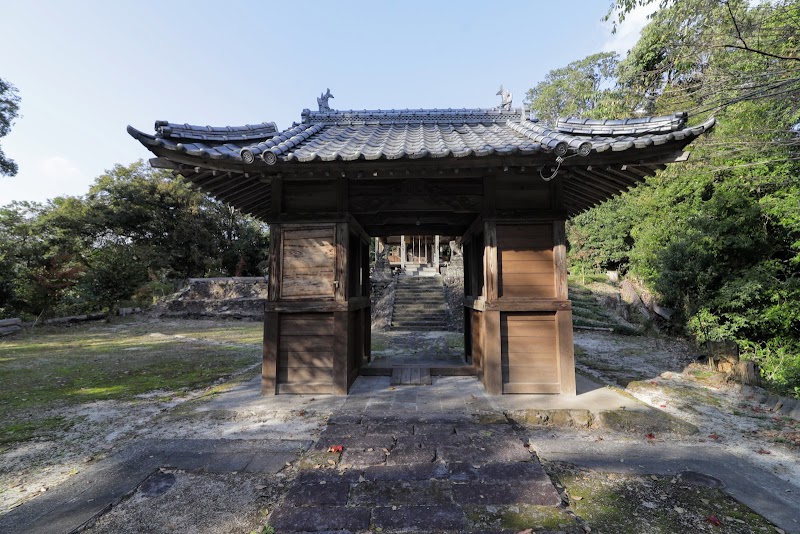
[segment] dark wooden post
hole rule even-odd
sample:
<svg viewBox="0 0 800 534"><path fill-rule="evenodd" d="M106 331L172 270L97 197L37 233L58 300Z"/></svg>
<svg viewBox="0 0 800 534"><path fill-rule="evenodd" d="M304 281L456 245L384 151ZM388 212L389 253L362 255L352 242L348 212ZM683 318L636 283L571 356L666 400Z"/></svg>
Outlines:
<svg viewBox="0 0 800 534"><path fill-rule="evenodd" d="M264 318L264 329L262 353L262 383L261 390L263 395L275 395L277 391L277 371L279 363L279 313L265 311ZM280 224L270 225L269 275L268 282L268 302L277 302L280 297L280 291L282 239ZM273 192L276 185L273 181Z"/></svg>

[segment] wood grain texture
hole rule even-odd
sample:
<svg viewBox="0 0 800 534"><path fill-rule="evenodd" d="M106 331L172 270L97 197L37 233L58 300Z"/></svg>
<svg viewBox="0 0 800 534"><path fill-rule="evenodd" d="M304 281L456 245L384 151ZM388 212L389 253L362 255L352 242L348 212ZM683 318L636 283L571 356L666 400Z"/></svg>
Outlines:
<svg viewBox="0 0 800 534"><path fill-rule="evenodd" d="M553 251L553 228L551 224L534 224L518 225L498 224L497 229L497 238L500 276L499 274L499 298L522 298L526 297L545 298L555 298Z"/></svg>
<svg viewBox="0 0 800 534"><path fill-rule="evenodd" d="M483 357L483 382L487 393L491 395L498 395L502 393L502 370L501 353L500 312L482 312L484 332L483 337L484 352Z"/></svg>
<svg viewBox="0 0 800 534"><path fill-rule="evenodd" d="M572 311L558 311L556 317L558 336L559 369L561 386L560 393L572 396L576 395L576 386L573 337L572 318Z"/></svg>
<svg viewBox="0 0 800 534"><path fill-rule="evenodd" d="M334 274L336 249L335 244L335 224L315 225L288 225L283 225L282 237L281 298L290 300L295 299L333 298L335 283Z"/></svg>
<svg viewBox="0 0 800 534"><path fill-rule="evenodd" d="M554 270L555 298L562 300L568 300L568 281L566 244L565 221L553 221L553 232Z"/></svg>
<svg viewBox="0 0 800 534"><path fill-rule="evenodd" d="M332 383L334 394L343 395L347 394L349 387L348 379L349 369L348 364L349 356L348 352L349 312L334 312L333 366Z"/></svg>
<svg viewBox="0 0 800 534"><path fill-rule="evenodd" d="M279 300L280 296L280 291L282 256L282 230L281 225L271 225L271 233L269 255L268 300L272 302Z"/></svg>
<svg viewBox="0 0 800 534"><path fill-rule="evenodd" d="M279 314L275 313L265 313L264 330L264 336L262 350L262 370L261 391L262 395L275 395L277 391L278 353L279 343Z"/></svg>
<svg viewBox="0 0 800 534"><path fill-rule="evenodd" d="M335 258L334 299L337 301L342 302L347 300L349 294L348 289L348 277L349 235L348 225L345 223L337 223L335 226L336 236L335 234L336 252Z"/></svg>
<svg viewBox="0 0 800 534"><path fill-rule="evenodd" d="M491 301L496 300L499 295L499 281L498 252L496 226L493 221L487 221L484 225L484 296L486 300Z"/></svg>

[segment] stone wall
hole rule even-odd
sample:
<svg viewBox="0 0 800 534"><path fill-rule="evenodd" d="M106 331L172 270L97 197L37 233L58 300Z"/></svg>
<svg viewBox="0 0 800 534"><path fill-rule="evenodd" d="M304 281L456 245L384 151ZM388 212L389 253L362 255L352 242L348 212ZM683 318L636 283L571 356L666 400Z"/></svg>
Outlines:
<svg viewBox="0 0 800 534"><path fill-rule="evenodd" d="M253 320L263 320L264 308L268 293L267 277L230 277L228 278L189 278L187 286L159 303L154 311L158 316L194 318L231 318Z"/></svg>

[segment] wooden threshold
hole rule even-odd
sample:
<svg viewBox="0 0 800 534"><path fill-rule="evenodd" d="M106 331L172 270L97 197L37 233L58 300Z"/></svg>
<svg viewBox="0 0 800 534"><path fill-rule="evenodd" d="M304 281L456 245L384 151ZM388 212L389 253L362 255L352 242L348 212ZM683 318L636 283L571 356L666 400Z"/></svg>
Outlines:
<svg viewBox="0 0 800 534"><path fill-rule="evenodd" d="M477 376L478 370L470 365L465 364L463 365L430 365L422 366L418 364L392 365L388 364L386 365L371 365L366 367L362 367L359 371L360 376L391 376L395 368L400 369L409 368L419 368L423 367L429 369L430 376Z"/></svg>

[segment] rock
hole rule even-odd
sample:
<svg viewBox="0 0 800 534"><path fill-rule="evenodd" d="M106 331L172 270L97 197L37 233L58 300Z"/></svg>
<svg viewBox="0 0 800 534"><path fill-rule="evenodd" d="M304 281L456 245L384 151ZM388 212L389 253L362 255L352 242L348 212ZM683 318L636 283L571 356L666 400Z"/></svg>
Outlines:
<svg viewBox="0 0 800 534"><path fill-rule="evenodd" d="M21 327L16 325L12 325L10 326L0 326L0 337L13 334L21 330Z"/></svg>
<svg viewBox="0 0 800 534"><path fill-rule="evenodd" d="M789 416L795 409L800 403L796 399L786 398L782 406L779 411L782 415Z"/></svg>

